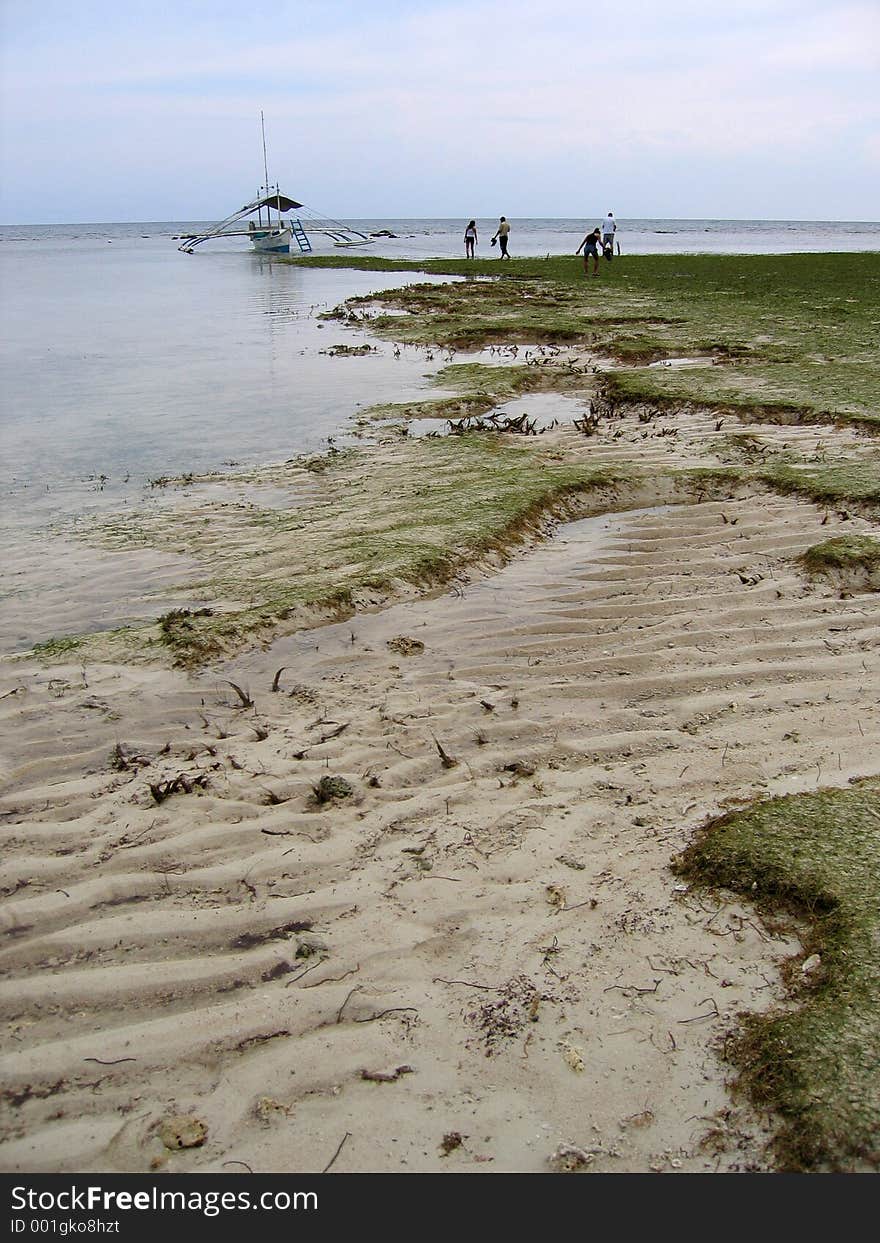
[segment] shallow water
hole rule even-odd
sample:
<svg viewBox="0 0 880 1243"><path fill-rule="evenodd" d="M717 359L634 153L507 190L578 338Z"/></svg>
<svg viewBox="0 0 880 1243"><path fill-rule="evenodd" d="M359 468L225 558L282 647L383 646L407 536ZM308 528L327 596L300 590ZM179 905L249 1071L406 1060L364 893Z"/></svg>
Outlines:
<svg viewBox="0 0 880 1243"><path fill-rule="evenodd" d="M582 417L590 404L586 398L550 392L544 393L538 392L515 398L497 405L494 409L502 417L517 418L525 414L538 433L561 424L568 424ZM401 433L416 438L429 435L450 435L450 419L444 418L413 418L403 423L393 420L380 422L375 425L378 430L389 427L406 429ZM365 438L369 437L369 428L365 433Z"/></svg>
<svg viewBox="0 0 880 1243"><path fill-rule="evenodd" d="M880 222L835 222L618 219L617 239L624 254L695 253L738 253L742 254L880 250ZM353 252L401 257L463 256L463 221L435 220L352 221L367 234L383 227L399 235L392 239L378 239L370 246ZM573 253L589 230L601 221L593 218L525 219L508 218L511 225L510 254L524 256ZM476 251L478 258L496 258L498 249L489 244L499 220L477 220L479 241Z"/></svg>
<svg viewBox="0 0 880 1243"><path fill-rule="evenodd" d="M6 248L2 258L4 296L0 321L0 366L4 393L0 485L4 522L17 528L132 503L152 478L285 459L322 448L361 404L407 398L419 392L431 367L422 351L404 349L398 359L384 344L367 356L332 358L322 352L339 343L360 344L366 334L317 317L350 296L401 284L400 276L300 269L266 261L245 252L182 256L166 238L122 240L100 250L98 243L61 245L47 254L32 247Z"/></svg>

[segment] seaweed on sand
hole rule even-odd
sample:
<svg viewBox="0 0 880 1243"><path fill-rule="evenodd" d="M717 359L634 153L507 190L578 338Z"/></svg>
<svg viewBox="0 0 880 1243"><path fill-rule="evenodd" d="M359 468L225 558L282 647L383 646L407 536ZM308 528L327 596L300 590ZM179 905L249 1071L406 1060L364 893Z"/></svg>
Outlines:
<svg viewBox="0 0 880 1243"><path fill-rule="evenodd" d="M778 917L781 911L806 923L803 960L789 970L793 1007L746 1017L726 1050L740 1071L740 1081L758 1103L775 1111L782 1120L774 1146L782 1168L849 1170L880 1165L880 781L873 779L854 783L853 787L771 799L710 821L678 860L674 870L693 881L741 893Z"/></svg>

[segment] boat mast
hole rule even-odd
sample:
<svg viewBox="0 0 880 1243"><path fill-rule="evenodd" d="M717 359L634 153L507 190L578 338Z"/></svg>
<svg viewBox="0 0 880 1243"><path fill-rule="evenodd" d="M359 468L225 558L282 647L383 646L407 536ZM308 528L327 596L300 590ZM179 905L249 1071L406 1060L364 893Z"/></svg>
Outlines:
<svg viewBox="0 0 880 1243"><path fill-rule="evenodd" d="M264 161L265 195L268 201L270 189L268 178L267 155L264 119L264 114L261 108L261 125L262 141ZM271 229L271 215L267 200L267 221ZM280 210L279 212L279 226L280 224Z"/></svg>

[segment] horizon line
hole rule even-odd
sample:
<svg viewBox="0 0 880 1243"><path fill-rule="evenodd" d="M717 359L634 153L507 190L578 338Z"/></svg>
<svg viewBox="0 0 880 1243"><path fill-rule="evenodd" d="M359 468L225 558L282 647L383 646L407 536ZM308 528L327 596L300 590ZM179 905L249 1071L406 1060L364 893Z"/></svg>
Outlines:
<svg viewBox="0 0 880 1243"><path fill-rule="evenodd" d="M642 215L615 217L618 222L658 221L692 223L704 222L713 223L805 224L859 224L880 226L880 220L837 217L738 217ZM77 220L57 221L0 221L0 228L33 227L65 227L69 226L137 224L141 225L186 223L196 221L196 217L181 216L162 219ZM370 214L362 216L347 216L351 220L394 221L457 221L460 215L398 216ZM570 215L550 216L521 215L508 218L523 220L571 221L593 219L591 214L578 213ZM467 218L486 219L495 219L498 213L490 213ZM460 213L462 220L469 213Z"/></svg>

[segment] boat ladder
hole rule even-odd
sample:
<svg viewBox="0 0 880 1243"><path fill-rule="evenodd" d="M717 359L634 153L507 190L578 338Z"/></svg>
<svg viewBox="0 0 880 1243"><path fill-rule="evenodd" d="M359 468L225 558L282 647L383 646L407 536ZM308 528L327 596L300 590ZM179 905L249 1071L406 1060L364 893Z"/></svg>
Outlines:
<svg viewBox="0 0 880 1243"><path fill-rule="evenodd" d="M311 253L312 249L309 239L299 219L290 219L290 225L293 236L298 244L301 253Z"/></svg>

